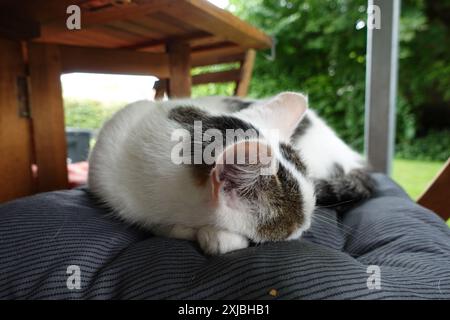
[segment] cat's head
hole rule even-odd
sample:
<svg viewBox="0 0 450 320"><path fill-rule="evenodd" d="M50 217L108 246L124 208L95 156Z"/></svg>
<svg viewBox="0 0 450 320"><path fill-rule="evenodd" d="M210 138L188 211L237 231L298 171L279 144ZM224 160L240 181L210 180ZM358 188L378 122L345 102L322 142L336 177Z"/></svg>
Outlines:
<svg viewBox="0 0 450 320"><path fill-rule="evenodd" d="M306 112L307 106L306 96L294 93L282 93L274 98L236 113L234 116L252 124L259 132L258 138L242 140L228 146L217 156L215 165L210 172L210 182L213 204L216 208L215 223L220 227L243 235L256 242L275 241L298 238L310 225L315 204L314 185L307 175L307 170L298 152L291 147L288 142L292 134Z"/></svg>

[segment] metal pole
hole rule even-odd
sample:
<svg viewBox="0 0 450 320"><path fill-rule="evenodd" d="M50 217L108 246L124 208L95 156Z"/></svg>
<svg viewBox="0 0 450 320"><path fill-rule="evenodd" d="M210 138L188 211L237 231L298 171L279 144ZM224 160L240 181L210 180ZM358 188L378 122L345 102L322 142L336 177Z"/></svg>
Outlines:
<svg viewBox="0 0 450 320"><path fill-rule="evenodd" d="M400 12L400 0L368 0L367 40L366 79L365 114L365 152L369 162L374 170L388 174L391 172L391 164L394 151L395 135L395 117L397 88L398 32Z"/></svg>

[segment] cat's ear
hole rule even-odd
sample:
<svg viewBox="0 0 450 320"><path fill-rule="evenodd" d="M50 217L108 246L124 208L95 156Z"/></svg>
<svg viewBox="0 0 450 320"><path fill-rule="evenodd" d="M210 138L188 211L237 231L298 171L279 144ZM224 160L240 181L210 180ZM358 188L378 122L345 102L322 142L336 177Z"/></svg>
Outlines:
<svg viewBox="0 0 450 320"><path fill-rule="evenodd" d="M217 201L222 193L228 195L232 198L238 196L239 192L251 187L257 180L260 175L264 175L273 174L274 170L274 163L271 149L266 143L256 140L238 142L229 146L217 157L215 165L210 175L213 199Z"/></svg>
<svg viewBox="0 0 450 320"><path fill-rule="evenodd" d="M308 107L308 100L306 96L302 94L293 92L283 92L266 101L260 105L256 105L254 110L263 122L262 124L269 129L274 129L278 130L281 140L288 141L294 132L298 125L305 115Z"/></svg>

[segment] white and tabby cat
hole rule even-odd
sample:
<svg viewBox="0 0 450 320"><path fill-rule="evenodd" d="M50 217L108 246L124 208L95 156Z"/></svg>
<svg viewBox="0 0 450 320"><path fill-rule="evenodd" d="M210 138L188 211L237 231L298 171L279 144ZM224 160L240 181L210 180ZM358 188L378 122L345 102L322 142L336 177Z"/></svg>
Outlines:
<svg viewBox="0 0 450 320"><path fill-rule="evenodd" d="M104 125L90 158L89 187L124 220L147 227L157 234L182 239L197 240L204 251L211 254L223 253L247 247L250 241L258 242L297 239L310 226L312 214L316 204L341 206L369 197L372 191L372 181L366 170L363 158L348 146L312 111L307 109L307 99L304 95L287 92L265 100L244 100L236 98L216 97L160 102L138 102L123 109ZM228 145L217 155L216 160L225 158L228 150L241 150L247 155L250 145L265 146L270 150L271 163L275 169L271 175L260 175L261 165L237 164L202 163L187 165L174 163L171 158L172 151L177 142L170 138L175 129L186 129L190 134L189 145L201 144L203 152L207 144L203 141L196 141L193 131L195 121L201 121L203 133L209 129L215 129L225 134L227 129L242 130L254 129L258 134L249 140L238 140ZM272 129L278 129L280 141L271 138Z"/></svg>
<svg viewBox="0 0 450 320"><path fill-rule="evenodd" d="M210 254L222 253L247 247L250 240L255 242L274 241L298 238L310 225L315 204L314 185L307 175L305 164L293 150L289 143L307 108L306 97L295 93L283 93L262 103L256 108L249 108L232 114L213 108L208 113L208 106L193 100L175 100L167 102L155 102L143 101L132 104L121 110L103 126L89 160L89 188L124 220L149 228L156 234L182 239L197 240L204 251ZM200 144L204 151L207 144L193 134L194 121L202 121L202 130L215 129L226 135L226 129L243 130L253 129L257 134L249 139L238 139L216 154L216 160L224 159L234 151L243 152L247 159L253 146L269 149L271 174L260 174L263 163L250 164L247 160L242 164L230 164L220 160L210 164L203 162L196 164L175 164L171 156L173 149L179 142L172 139L173 130L185 129L188 136L185 140L190 145ZM279 129L279 140L272 139L270 129Z"/></svg>

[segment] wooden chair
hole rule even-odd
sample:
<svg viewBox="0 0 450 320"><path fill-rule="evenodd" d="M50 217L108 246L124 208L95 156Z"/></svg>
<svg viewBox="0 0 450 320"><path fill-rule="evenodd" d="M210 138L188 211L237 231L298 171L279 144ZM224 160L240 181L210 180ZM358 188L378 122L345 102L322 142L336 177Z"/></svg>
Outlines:
<svg viewBox="0 0 450 320"><path fill-rule="evenodd" d="M433 211L443 218L444 220L448 220L450 217L450 157L445 164L443 168L437 175L433 181L423 194L419 197L418 202L421 205Z"/></svg>
<svg viewBox="0 0 450 320"><path fill-rule="evenodd" d="M235 82L234 96L244 97L247 95L252 74L256 52L252 48L243 55L238 55L234 56L236 62L239 62L239 68L224 71L205 73L193 76L192 79L192 85L197 85L211 83L216 83ZM170 91L170 79L160 79L154 83L155 96L155 100L162 100L165 94L170 97L174 95ZM226 62L235 62L231 59Z"/></svg>

